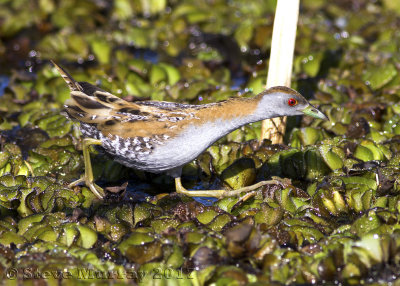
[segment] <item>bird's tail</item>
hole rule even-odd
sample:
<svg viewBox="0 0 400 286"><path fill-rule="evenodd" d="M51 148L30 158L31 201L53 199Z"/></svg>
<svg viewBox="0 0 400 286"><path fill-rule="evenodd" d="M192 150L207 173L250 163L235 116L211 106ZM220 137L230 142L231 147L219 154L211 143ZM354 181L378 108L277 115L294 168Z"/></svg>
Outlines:
<svg viewBox="0 0 400 286"><path fill-rule="evenodd" d="M56 64L53 60L50 60L51 62L58 71L63 79L64 79L71 91L83 91L83 89L81 85L76 81L74 80L72 76L61 67Z"/></svg>
<svg viewBox="0 0 400 286"><path fill-rule="evenodd" d="M127 102L97 87L86 82L76 82L69 73L52 61L51 61L67 84L70 89L70 97L64 103L64 109L63 113L67 118L90 124L96 124L100 122L105 121L110 118L113 108Z"/></svg>

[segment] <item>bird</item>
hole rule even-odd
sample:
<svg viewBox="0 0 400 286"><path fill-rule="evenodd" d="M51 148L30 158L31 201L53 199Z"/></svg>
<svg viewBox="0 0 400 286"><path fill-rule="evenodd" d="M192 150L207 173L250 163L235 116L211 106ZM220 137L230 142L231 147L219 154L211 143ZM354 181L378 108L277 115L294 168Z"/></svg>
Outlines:
<svg viewBox="0 0 400 286"><path fill-rule="evenodd" d="M311 104L298 92L288 87L282 86L271 87L252 97L242 98L232 98L220 102L196 105L162 101L143 101L129 102L87 82L78 82L60 66L51 61L70 89L70 98L65 101L63 114L69 119L80 122L80 130L83 136L82 143L85 171L84 175L79 179L71 183L69 187L75 186L83 182L100 200L106 196L104 190L94 182L89 151L89 145L99 145L117 162L127 167L154 173L160 173L164 172L175 179L176 192L194 197L213 197L220 198L254 190L262 185L276 183L276 180L265 181L236 190L188 190L181 184L181 175L183 166L192 161L219 139L236 129L250 123L280 116L307 115L319 119L328 120L327 116Z"/></svg>

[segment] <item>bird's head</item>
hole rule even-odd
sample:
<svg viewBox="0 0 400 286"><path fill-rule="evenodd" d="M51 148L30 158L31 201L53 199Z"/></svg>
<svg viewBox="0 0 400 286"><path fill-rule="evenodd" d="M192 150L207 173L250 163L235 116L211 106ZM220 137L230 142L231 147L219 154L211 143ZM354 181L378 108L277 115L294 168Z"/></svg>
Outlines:
<svg viewBox="0 0 400 286"><path fill-rule="evenodd" d="M304 114L319 119L328 120L327 116L312 105L298 92L290 88L282 86L277 86L268 89L259 94L258 97L260 97L260 102L259 107L261 112L265 113L266 112L271 114L270 118L271 117L283 116L304 115Z"/></svg>

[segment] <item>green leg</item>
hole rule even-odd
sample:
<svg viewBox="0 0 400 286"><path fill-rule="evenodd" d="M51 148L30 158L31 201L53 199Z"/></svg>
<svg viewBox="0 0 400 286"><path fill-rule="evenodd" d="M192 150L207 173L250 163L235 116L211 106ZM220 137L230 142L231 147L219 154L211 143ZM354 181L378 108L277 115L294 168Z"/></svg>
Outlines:
<svg viewBox="0 0 400 286"><path fill-rule="evenodd" d="M99 199L103 199L105 194L104 193L103 189L94 183L93 173L90 159L89 146L92 145L101 145L101 141L96 139L88 138L84 138L82 142L82 148L84 159L85 174L79 179L69 184L69 187L72 187L84 181L86 185Z"/></svg>
<svg viewBox="0 0 400 286"><path fill-rule="evenodd" d="M176 192L179 193L194 197L210 197L221 198L231 196L241 195L243 193L247 193L252 191L262 186L267 185L279 185L283 186L283 183L281 181L277 180L262 181L253 185L245 187L235 190L201 190L189 191L182 186L181 179L180 177L175 178Z"/></svg>

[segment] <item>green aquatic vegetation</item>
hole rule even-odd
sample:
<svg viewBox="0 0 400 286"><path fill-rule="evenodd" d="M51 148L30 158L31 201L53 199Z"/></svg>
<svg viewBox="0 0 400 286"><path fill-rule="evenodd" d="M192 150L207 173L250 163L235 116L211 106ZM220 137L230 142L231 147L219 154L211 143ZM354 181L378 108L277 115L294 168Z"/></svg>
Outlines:
<svg viewBox="0 0 400 286"><path fill-rule="evenodd" d="M2 0L0 4L0 75L10 79L3 93L2 76L0 83L0 278L7 282L7 270L15 268L19 274L31 268L42 274L50 269L67 271L72 277L60 281L65 284L112 282L137 284L162 283L181 285L243 285L260 283L294 285L327 283L349 285L396 284L399 280L400 144L399 14L397 1L368 1L328 3L324 1L303 1L298 30L292 85L328 116L329 122L307 118L289 120L286 146L257 141L260 137L260 123L254 123L234 131L209 148L184 169L183 181L192 189L221 188L234 189L274 177L281 184L264 186L247 197L228 197L204 204L182 195L172 194L173 182L168 176L145 173L123 167L93 148L91 152L95 177L98 183L107 188L109 194L102 203L85 187L68 188L68 184L84 172L79 127L61 115L63 102L70 96L63 81L46 60L52 59L64 66L78 81L88 81L129 101L153 99L195 104L210 103L234 97L247 97L264 90L275 1L228 1L179 0L161 1L124 0L108 1ZM34 282L44 284L59 280L38 275ZM16 282L29 282L20 276Z"/></svg>

